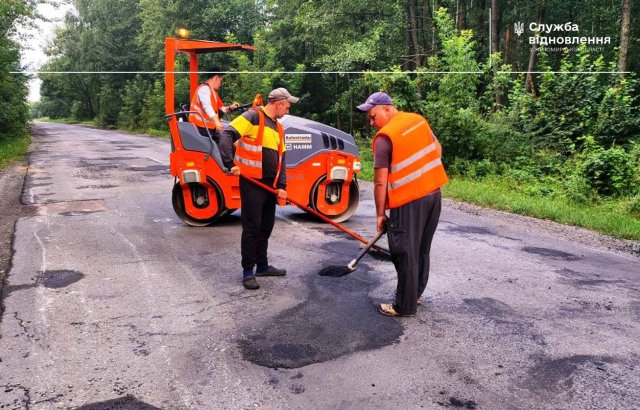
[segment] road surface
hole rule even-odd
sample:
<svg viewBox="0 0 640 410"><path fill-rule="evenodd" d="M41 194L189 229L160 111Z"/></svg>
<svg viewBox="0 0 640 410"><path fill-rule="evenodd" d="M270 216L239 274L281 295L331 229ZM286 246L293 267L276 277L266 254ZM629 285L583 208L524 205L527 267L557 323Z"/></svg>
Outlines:
<svg viewBox="0 0 640 410"><path fill-rule="evenodd" d="M340 279L316 275L323 266L347 263L358 251L358 243L333 228L317 222L293 207L280 208L270 246L271 262L288 270L286 278L260 278L260 291L246 291L241 284L239 247L241 228L237 213L214 227L190 228L177 219L169 202L173 180L168 171L168 140L75 126L37 122L22 199L33 211L18 221L14 236L12 265L3 285L0 330L0 408L42 409L73 408L94 409L414 408L506 409L511 408L638 408L640 401L640 325L639 258L590 247L495 218L461 212L445 207L433 246L431 280L416 318L395 319L377 314L375 305L392 300L396 272L388 261L365 256L356 272ZM345 225L369 238L375 228L371 186L364 182L359 212Z"/></svg>

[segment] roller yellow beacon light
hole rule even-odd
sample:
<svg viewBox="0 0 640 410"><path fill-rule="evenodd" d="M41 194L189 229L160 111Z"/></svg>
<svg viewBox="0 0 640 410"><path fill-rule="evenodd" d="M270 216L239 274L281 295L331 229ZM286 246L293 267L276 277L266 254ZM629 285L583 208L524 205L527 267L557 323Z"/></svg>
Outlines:
<svg viewBox="0 0 640 410"><path fill-rule="evenodd" d="M180 27L177 31L177 36L182 39L186 39L189 38L190 33L188 29L184 27Z"/></svg>

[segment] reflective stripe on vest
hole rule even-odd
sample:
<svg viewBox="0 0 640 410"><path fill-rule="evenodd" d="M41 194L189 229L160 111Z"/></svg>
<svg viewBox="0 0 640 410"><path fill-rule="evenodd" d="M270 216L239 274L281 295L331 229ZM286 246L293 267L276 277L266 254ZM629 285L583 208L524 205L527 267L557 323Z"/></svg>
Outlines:
<svg viewBox="0 0 640 410"><path fill-rule="evenodd" d="M417 152L410 157L403 161L395 165L391 165L391 172L397 172L405 168L418 160L427 154L438 148L435 142L425 148Z"/></svg>
<svg viewBox="0 0 640 410"><path fill-rule="evenodd" d="M441 160L442 159L438 158L428 163L421 168L402 178L392 183L389 183L388 186L389 189L396 189L410 182L415 180L437 166L442 164Z"/></svg>
<svg viewBox="0 0 640 410"><path fill-rule="evenodd" d="M256 146L245 143L242 139L238 141L238 143L243 149L251 151L255 151L255 152L263 150L261 146Z"/></svg>
<svg viewBox="0 0 640 410"><path fill-rule="evenodd" d="M422 122L419 122L415 124L415 125L408 129L403 132L402 133L403 136L405 136L411 132L412 132L422 125Z"/></svg>
<svg viewBox="0 0 640 410"><path fill-rule="evenodd" d="M244 165L246 165L252 167L256 167L261 169L261 162L246 159L236 156L236 161Z"/></svg>
<svg viewBox="0 0 640 410"><path fill-rule="evenodd" d="M216 129L215 121L213 117L209 117L203 107L198 94L200 87L207 87L211 95L211 105L217 116L219 113L218 102L218 98L214 90L213 90L206 84L201 84L197 89L191 101L190 109L200 114L189 114L189 121L199 127L203 128Z"/></svg>
<svg viewBox="0 0 640 410"><path fill-rule="evenodd" d="M383 135L388 137L391 142L391 161L387 184L387 208L396 208L428 194L443 185L448 181L441 159L441 148L427 121L417 114L398 112L377 134L373 142L375 148L375 139Z"/></svg>

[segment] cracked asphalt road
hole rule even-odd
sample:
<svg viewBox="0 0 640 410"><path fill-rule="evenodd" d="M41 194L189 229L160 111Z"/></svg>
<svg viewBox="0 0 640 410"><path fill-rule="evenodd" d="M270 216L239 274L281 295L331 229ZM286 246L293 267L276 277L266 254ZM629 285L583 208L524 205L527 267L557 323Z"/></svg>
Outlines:
<svg viewBox="0 0 640 410"><path fill-rule="evenodd" d="M640 331L639 257L589 246L491 216L466 213L446 205L433 246L431 279L417 318L397 320L376 314L375 305L391 299L396 277L391 263L365 256L356 272L339 279L316 275L322 267L348 261L358 252L358 244L333 228L316 222L293 207L280 208L269 251L273 262L288 269L287 277L260 279L261 289L253 293L241 287L239 266L240 218L235 214L211 228L191 228L178 221L170 205L172 181L168 171L169 141L77 126L37 123L22 200L33 213L20 214L13 240L13 259L2 289L3 312L0 323L0 409L80 408L84 409L351 408L637 408L640 401L639 347ZM375 229L371 185L363 182L360 208L346 226L369 238Z"/></svg>

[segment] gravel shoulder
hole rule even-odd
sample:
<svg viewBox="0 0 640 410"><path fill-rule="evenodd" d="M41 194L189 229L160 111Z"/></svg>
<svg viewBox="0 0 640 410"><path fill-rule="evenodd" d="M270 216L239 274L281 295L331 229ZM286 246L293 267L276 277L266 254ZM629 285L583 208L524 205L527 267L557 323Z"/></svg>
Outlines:
<svg viewBox="0 0 640 410"><path fill-rule="evenodd" d="M488 218L494 220L496 224L531 231L550 236L585 245L593 248L640 257L640 241L620 239L608 236L582 228L574 226L561 224L556 222L515 214L483 207L467 203L454 201L449 199L443 199L443 208L453 209L484 218Z"/></svg>

